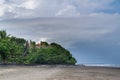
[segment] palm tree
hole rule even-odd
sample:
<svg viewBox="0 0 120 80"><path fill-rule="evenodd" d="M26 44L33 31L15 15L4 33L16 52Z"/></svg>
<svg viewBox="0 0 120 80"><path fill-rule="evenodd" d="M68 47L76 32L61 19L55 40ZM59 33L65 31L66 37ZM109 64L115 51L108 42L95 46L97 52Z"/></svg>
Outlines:
<svg viewBox="0 0 120 80"><path fill-rule="evenodd" d="M7 34L5 30L1 31L0 32L0 38L2 39L7 37Z"/></svg>
<svg viewBox="0 0 120 80"><path fill-rule="evenodd" d="M0 31L0 53L1 59L4 63L7 57L6 51L7 53L8 51L8 49L9 45L8 47L9 41L8 39L9 35L8 36L5 30L1 30L3 31Z"/></svg>

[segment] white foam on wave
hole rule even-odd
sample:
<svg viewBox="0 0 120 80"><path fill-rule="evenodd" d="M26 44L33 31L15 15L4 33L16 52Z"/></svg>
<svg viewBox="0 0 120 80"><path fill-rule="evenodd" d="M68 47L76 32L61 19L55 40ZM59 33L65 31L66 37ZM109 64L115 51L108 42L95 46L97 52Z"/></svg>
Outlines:
<svg viewBox="0 0 120 80"><path fill-rule="evenodd" d="M95 66L108 67L115 67L120 68L120 64L83 64L86 66Z"/></svg>

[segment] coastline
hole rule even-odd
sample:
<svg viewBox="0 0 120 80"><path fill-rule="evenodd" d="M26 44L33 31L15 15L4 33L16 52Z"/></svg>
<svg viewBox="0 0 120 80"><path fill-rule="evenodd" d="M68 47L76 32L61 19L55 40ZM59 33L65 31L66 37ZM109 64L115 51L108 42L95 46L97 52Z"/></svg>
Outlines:
<svg viewBox="0 0 120 80"><path fill-rule="evenodd" d="M57 64L50 64L52 65L46 64L0 64L0 67L4 67L13 66L20 66L18 67L22 66L20 67L24 66L28 67L26 66L34 66L47 67L60 67L63 68L61 67L65 68L63 67L70 68L68 67L78 68L85 67L98 68L116 68L120 69L120 65L112 64L81 64L71 65Z"/></svg>

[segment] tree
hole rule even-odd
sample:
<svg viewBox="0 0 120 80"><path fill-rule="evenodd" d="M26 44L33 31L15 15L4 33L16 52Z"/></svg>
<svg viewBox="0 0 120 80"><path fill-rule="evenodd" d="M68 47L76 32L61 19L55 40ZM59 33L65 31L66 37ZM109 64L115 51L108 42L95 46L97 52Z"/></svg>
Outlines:
<svg viewBox="0 0 120 80"><path fill-rule="evenodd" d="M9 38L12 40L10 41L15 42L19 45L24 45L26 41L25 39L21 38L17 38L13 36Z"/></svg>
<svg viewBox="0 0 120 80"><path fill-rule="evenodd" d="M35 64L33 63L38 64L75 64L76 62L75 58L73 57L72 56L69 51L64 48L58 44L55 43L49 46L50 47L41 48L37 48L33 51L31 48L29 53L31 53L26 56L26 61L24 62L29 64L30 63Z"/></svg>
<svg viewBox="0 0 120 80"><path fill-rule="evenodd" d="M49 44L47 42L43 42L41 41L40 45L44 47L47 47Z"/></svg>
<svg viewBox="0 0 120 80"><path fill-rule="evenodd" d="M30 46L31 48L35 48L36 44L36 42L30 40Z"/></svg>
<svg viewBox="0 0 120 80"><path fill-rule="evenodd" d="M6 52L7 53L9 53L9 49L8 51L9 47L6 45L9 45L9 39L7 38L7 34L5 30L1 31L0 32L0 52L1 58L4 62L6 60L7 56Z"/></svg>
<svg viewBox="0 0 120 80"><path fill-rule="evenodd" d="M7 37L7 34L5 30L1 31L0 32L0 38L2 39Z"/></svg>
<svg viewBox="0 0 120 80"><path fill-rule="evenodd" d="M4 62L8 62L12 60L12 61L16 61L15 60L17 56L19 59L19 55L21 55L23 53L24 49L24 44L25 40L21 38L17 38L12 36L11 38L9 35L7 35L6 31L0 31L0 56L2 61Z"/></svg>
<svg viewBox="0 0 120 80"><path fill-rule="evenodd" d="M40 47L36 47L36 43L34 41L30 41L30 45L29 42L22 38L19 38L12 36L7 35L6 31L0 31L0 60L3 62L10 63L14 63L21 64L19 63L26 64L74 64L76 63L76 59L74 58L70 52L60 45L56 43L53 43L49 44L46 42L41 42ZM26 42L26 46L25 44Z"/></svg>

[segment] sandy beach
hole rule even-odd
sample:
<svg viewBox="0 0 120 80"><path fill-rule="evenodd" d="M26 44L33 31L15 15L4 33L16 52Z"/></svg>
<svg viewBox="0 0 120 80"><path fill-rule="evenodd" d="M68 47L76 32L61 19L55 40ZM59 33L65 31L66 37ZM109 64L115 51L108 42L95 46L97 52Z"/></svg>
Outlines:
<svg viewBox="0 0 120 80"><path fill-rule="evenodd" d="M97 67L93 67L77 66L49 66L44 65L30 66L20 66L16 65L18 66L12 65L13 66L9 65L11 66L0 66L0 80L120 80L120 68L113 68Z"/></svg>

